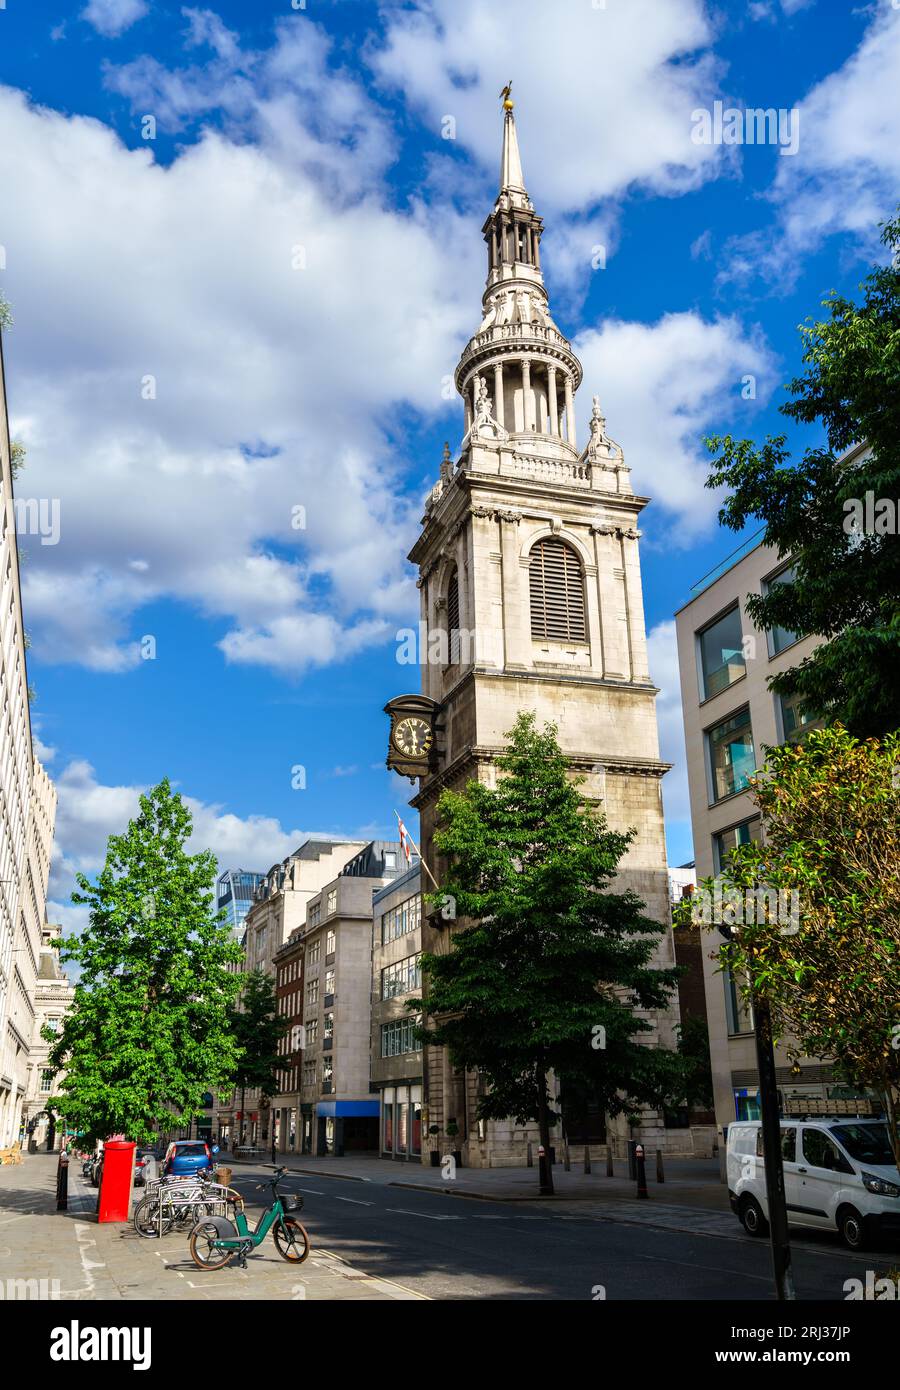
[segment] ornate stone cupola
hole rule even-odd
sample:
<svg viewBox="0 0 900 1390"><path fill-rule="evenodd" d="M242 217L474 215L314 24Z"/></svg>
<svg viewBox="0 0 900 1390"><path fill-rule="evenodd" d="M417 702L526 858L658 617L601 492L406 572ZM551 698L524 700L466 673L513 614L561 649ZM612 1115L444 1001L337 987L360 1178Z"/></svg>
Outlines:
<svg viewBox="0 0 900 1390"><path fill-rule="evenodd" d="M540 441L542 452L570 460L578 458L574 394L582 378L582 368L569 343L552 319L540 264L540 243L543 227L525 187L512 101L504 101L504 124L499 196L482 229L488 249L488 271L481 324L463 352L456 373L456 385L466 404L466 444L478 435L520 442Z"/></svg>

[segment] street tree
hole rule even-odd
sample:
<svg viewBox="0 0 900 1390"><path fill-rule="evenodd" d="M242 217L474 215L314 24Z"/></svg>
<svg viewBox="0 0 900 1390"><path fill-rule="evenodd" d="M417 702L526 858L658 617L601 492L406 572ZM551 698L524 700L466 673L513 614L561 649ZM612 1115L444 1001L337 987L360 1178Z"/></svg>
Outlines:
<svg viewBox="0 0 900 1390"><path fill-rule="evenodd" d="M751 792L764 822L765 840L738 846L729 855L718 898L731 905L732 938L718 946L717 956L750 998L751 989L769 1002L775 1032L788 1038L795 1054L834 1059L845 1080L876 1091L884 1107L894 1156L900 1169L900 816L900 732L881 740L858 740L840 725L810 731L801 743L770 748L764 768L751 781ZM698 906L716 885L709 879L679 909L698 917ZM798 893L798 913L785 911L789 893Z"/></svg>
<svg viewBox="0 0 900 1390"><path fill-rule="evenodd" d="M538 1122L541 1146L549 1153L551 1130L559 1118L550 1084L551 1072L579 1103L588 1092L607 1115L636 1114L642 1105L659 1105L673 1084L674 1054L642 1044L652 1025L638 1012L664 1009L677 978L677 970L650 964L664 927L644 915L643 904L633 891L611 887L633 834L610 830L599 807L580 792L551 724L538 731L533 714L520 714L497 763L499 775L495 789L473 780L462 792L447 790L439 798L436 849L448 862L446 885L435 901L452 894L461 924L452 934L446 952L423 956L426 1021L419 1031L423 1040L448 1048L455 1067L478 1069L487 1086L478 1103L478 1117ZM541 1172L542 1190L553 1192L550 1165Z"/></svg>
<svg viewBox="0 0 900 1390"><path fill-rule="evenodd" d="M229 1009L229 1023L237 1041L240 1054L235 1080L241 1094L241 1125L245 1127L245 1099L247 1089L258 1090L262 1098L269 1098L277 1089L278 1072L284 1063L278 1051L278 1045L286 1030L286 1021L278 1013L273 978L262 970L258 969L245 974L241 996Z"/></svg>
<svg viewBox="0 0 900 1390"><path fill-rule="evenodd" d="M806 372L787 386L792 398L779 408L786 417L824 431L824 442L792 461L784 435L769 436L763 444L716 435L705 441L716 457L706 486L730 489L718 518L725 526L739 533L752 518L764 525L764 542L793 564L793 583L778 583L746 599L747 614L760 629L782 628L798 637L816 635L824 639L808 657L769 680L771 688L783 697L796 696L812 717L843 723L854 735L879 737L900 725L900 336L900 216L884 224L881 237L890 259L864 279L860 303L833 293L823 302L826 318L800 326ZM869 447L842 461L851 446L864 443Z"/></svg>
<svg viewBox="0 0 900 1390"><path fill-rule="evenodd" d="M64 1073L54 1107L88 1142L121 1133L139 1142L148 1140L155 1129L189 1121L203 1110L203 1095L229 1086L238 1062L238 1048L229 1020L229 1008L242 979L227 968L242 956L212 903L217 861L209 851L191 855L184 849L192 827L191 814L166 778L140 799L140 809L123 834L109 837L105 865L94 883L81 873L71 900L90 909L86 928L59 941L62 959L79 967L72 1009L52 1043L48 1066Z"/></svg>

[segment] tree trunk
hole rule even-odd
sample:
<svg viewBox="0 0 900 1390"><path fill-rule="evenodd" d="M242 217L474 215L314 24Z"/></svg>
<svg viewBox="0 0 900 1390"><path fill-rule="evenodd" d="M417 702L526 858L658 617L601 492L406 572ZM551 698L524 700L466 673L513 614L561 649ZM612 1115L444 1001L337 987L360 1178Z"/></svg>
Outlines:
<svg viewBox="0 0 900 1390"><path fill-rule="evenodd" d="M554 1195L554 1189L552 1171L550 1160L550 1134L549 1111L546 1095L547 1090L546 1073L539 1064L537 1072L538 1112L540 1143L544 1155L539 1162L540 1195Z"/></svg>
<svg viewBox="0 0 900 1390"><path fill-rule="evenodd" d="M242 1082L241 1091L241 1118L239 1130L239 1142L243 1144L246 1131L245 1091L245 1086Z"/></svg>
<svg viewBox="0 0 900 1390"><path fill-rule="evenodd" d="M890 1079L887 1079L881 1089L882 1098L885 1108L889 1139L895 1160L900 1173L900 1118L898 1114L896 1102Z"/></svg>

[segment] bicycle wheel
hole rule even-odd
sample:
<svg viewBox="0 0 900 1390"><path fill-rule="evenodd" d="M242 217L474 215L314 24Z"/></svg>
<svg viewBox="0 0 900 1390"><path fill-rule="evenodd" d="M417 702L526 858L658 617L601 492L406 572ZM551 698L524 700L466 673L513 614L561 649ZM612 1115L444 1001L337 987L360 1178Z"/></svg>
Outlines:
<svg viewBox="0 0 900 1390"><path fill-rule="evenodd" d="M301 1263L307 1258L310 1252L310 1243L308 1234L305 1228L293 1218L283 1218L281 1223L273 1226L273 1237L279 1253L284 1260L295 1263Z"/></svg>
<svg viewBox="0 0 900 1390"><path fill-rule="evenodd" d="M214 1245L219 1236L219 1231L214 1224L200 1221L193 1229L189 1238L189 1250L194 1263L202 1269L213 1270L222 1268L236 1252L232 1249L220 1249Z"/></svg>
<svg viewBox="0 0 900 1390"><path fill-rule="evenodd" d="M158 1202L146 1197L136 1207L133 1214L133 1225L138 1235L147 1238L158 1237L160 1229L158 1219ZM170 1216L164 1216L162 1224L162 1235L168 1234L172 1227L172 1220Z"/></svg>

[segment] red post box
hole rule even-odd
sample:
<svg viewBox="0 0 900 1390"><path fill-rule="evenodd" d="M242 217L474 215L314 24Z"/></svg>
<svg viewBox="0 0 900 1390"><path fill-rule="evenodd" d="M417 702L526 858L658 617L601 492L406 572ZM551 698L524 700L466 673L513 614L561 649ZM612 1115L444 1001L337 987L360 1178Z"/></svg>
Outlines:
<svg viewBox="0 0 900 1390"><path fill-rule="evenodd" d="M131 1141L110 1140L105 1143L101 1184L98 1208L98 1222L128 1222L135 1148L135 1143Z"/></svg>

